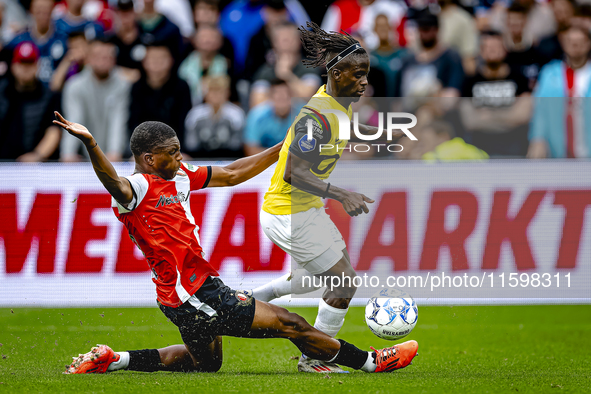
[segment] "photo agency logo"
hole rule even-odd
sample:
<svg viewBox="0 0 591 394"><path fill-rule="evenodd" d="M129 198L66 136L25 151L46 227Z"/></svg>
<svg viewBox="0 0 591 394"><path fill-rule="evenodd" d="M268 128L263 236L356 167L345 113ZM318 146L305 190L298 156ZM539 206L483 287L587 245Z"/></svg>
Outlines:
<svg viewBox="0 0 591 394"><path fill-rule="evenodd" d="M351 140L351 123L353 126L353 132L356 138L355 144L348 144L342 147L338 145L328 144L320 144L319 151L336 149L337 151L342 150L353 151L361 153L375 150L378 152L385 150L394 153L403 151L403 146L399 144L391 143L394 139L400 138L399 132L394 138L394 130L400 130L411 140L418 141L410 129L417 125L417 117L411 113L397 112L378 113L379 121L377 131L373 134L362 134L359 130L359 118L358 113L354 112L352 122L346 114L340 110L324 109L320 109L319 112L324 115L333 114L338 117L339 127L338 140L342 140L347 141ZM306 139L302 138L301 143L307 144L306 148L313 149L316 143L314 136L316 130L314 128L320 126L311 119L307 120L307 132ZM397 123L403 119L407 119L411 121L407 123ZM383 138L384 130L386 134L385 139ZM384 128L384 121L386 124Z"/></svg>

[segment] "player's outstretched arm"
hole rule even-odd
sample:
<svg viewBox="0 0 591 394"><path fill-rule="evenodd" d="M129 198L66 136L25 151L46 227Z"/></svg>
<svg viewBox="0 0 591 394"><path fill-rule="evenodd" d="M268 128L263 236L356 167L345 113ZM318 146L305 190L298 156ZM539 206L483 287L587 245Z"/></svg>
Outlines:
<svg viewBox="0 0 591 394"><path fill-rule="evenodd" d="M313 163L290 153L287 159L286 169L284 175L284 181L299 189L320 197L334 199L340 202L347 213L351 216L356 216L364 212L370 212L365 202L372 203L375 201L362 194L348 191L344 189L326 183L318 178L310 171L313 165Z"/></svg>
<svg viewBox="0 0 591 394"><path fill-rule="evenodd" d="M271 165L277 161L283 142L282 142L255 155L239 159L224 167L212 167L212 175L208 187L216 187L233 186L241 183L257 175L266 169Z"/></svg>
<svg viewBox="0 0 591 394"><path fill-rule="evenodd" d="M83 125L66 120L57 110L54 115L58 118L52 122L65 129L72 135L82 141L87 150L96 174L101 182L110 194L121 204L126 204L132 201L133 195L132 189L129 181L124 178L120 178L117 174L114 168L105 155L90 132Z"/></svg>

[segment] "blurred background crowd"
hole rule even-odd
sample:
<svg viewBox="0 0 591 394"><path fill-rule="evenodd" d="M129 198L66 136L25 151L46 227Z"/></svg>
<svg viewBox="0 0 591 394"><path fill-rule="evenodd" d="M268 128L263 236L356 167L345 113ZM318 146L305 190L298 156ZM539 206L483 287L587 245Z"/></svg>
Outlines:
<svg viewBox="0 0 591 394"><path fill-rule="evenodd" d="M256 153L282 140L295 114L325 81L324 70L306 68L301 61L303 53L297 28L312 20L328 31L346 31L359 40L371 56L370 86L358 108L362 122L378 125L381 111L402 110L415 113L420 123L414 131L419 141L401 140L402 152L381 151L375 154L347 152L346 157L442 160L505 158L589 158L591 152L591 101L591 64L588 60L591 47L591 2L587 0L134 0L0 0L0 160L30 162L57 160L68 162L85 160L84 150L76 139L52 125L53 111L60 110L69 120L86 125L111 160L127 160L131 155L128 140L134 128L143 121L156 120L169 124L177 132L187 159L236 158Z"/></svg>

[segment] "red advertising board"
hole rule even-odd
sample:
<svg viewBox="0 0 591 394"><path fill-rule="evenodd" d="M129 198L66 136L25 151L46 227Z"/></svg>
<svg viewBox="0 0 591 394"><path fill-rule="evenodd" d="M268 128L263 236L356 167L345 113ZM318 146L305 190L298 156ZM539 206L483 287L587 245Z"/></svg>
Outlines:
<svg viewBox="0 0 591 394"><path fill-rule="evenodd" d="M340 230L348 246L352 263L358 274L363 272L397 275L409 273L532 273L572 272L573 282L567 298L587 299L591 277L591 167L591 162L503 162L484 164L456 164L431 166L420 163L404 163L392 174L392 163L368 162L342 162L331 179L332 184L362 192L374 199L369 214L354 218L349 217L337 201L327 201L327 212ZM147 263L112 213L110 197L97 180L88 164L66 165L31 165L5 164L0 169L0 305L154 305L154 294ZM191 194L191 207L207 257L228 284L237 288L251 288L291 270L289 257L265 237L259 225L259 212L273 169L235 188L207 189ZM131 173L131 164L116 166L120 174ZM93 296L79 296L79 289L93 287ZM358 171L372 176L356 177Z"/></svg>

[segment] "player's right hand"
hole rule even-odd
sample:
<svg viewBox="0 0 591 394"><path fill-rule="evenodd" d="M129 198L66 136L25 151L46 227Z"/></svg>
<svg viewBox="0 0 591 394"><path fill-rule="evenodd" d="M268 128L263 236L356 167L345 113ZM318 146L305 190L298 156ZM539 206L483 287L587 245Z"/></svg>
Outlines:
<svg viewBox="0 0 591 394"><path fill-rule="evenodd" d="M57 119L53 121L53 123L65 129L72 135L76 137L82 141L86 145L91 143L95 139L85 126L77 123L71 122L67 120L58 112L54 110L54 113Z"/></svg>
<svg viewBox="0 0 591 394"><path fill-rule="evenodd" d="M347 192L344 198L340 201L344 208L347 213L351 216L358 216L364 212L368 214L369 210L365 202L373 204L374 200L362 194L354 192Z"/></svg>

